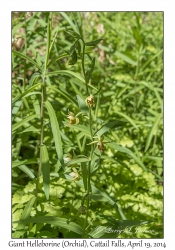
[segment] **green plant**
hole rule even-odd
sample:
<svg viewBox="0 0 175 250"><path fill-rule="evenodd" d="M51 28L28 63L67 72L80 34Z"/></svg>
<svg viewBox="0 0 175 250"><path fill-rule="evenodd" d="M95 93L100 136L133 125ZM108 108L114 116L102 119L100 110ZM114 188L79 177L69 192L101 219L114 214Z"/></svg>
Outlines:
<svg viewBox="0 0 175 250"><path fill-rule="evenodd" d="M125 230L129 227L136 228L145 228L146 234L137 232L137 237L161 237L162 233L157 228L162 222L162 151L163 141L161 133L162 129L162 50L160 40L154 42L150 48L149 33L156 23L161 24L161 15L156 12L154 18L148 13L88 13L59 13L39 12L27 14L23 12L17 17L13 14L13 45L12 58L13 70L12 93L13 97L12 121L13 181L12 185L13 191L13 237L44 238L61 237L74 238L78 237L99 238L136 237L134 230L130 236ZM109 233L105 230L109 227L122 230ZM19 46L15 45L20 38L24 38L23 44ZM96 31L95 27L103 27L106 31L105 36L102 28L100 32ZM120 26L114 27L113 23L124 24ZM116 72L111 65L115 65L117 61ZM98 24L89 26L92 21ZM143 21L148 23L144 28ZM105 206L100 208L102 202ZM154 234L150 232L153 227ZM157 216L157 221L153 220Z"/></svg>

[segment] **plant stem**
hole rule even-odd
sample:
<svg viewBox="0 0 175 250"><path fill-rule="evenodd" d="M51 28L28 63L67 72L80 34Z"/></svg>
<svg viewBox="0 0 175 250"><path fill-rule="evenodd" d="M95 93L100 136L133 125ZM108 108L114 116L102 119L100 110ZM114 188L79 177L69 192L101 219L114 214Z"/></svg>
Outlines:
<svg viewBox="0 0 175 250"><path fill-rule="evenodd" d="M43 80L42 92L41 99L41 128L40 143L40 147L42 147L43 143L44 133L44 110L45 94L45 75L44 73ZM41 149L40 150L40 161L38 171L37 177L36 190L36 198L38 195L39 180L42 166L42 156Z"/></svg>
<svg viewBox="0 0 175 250"><path fill-rule="evenodd" d="M88 174L87 178L88 178L87 188L87 192L86 197L87 195L88 196L91 190L91 186L90 182L91 176L91 161L89 161L88 164ZM85 220L83 228L83 231L82 238L84 238L85 232L86 227L88 218L89 206L89 198L87 197L87 207ZM92 127L91 120L91 107L89 107L89 124L91 136L92 141L93 139ZM90 159L92 159L93 151L94 151L94 147L92 144L91 147Z"/></svg>
<svg viewBox="0 0 175 250"><path fill-rule="evenodd" d="M39 180L40 176L42 167L42 158L41 147L43 146L44 132L44 105L46 94L46 86L45 82L46 74L48 68L48 64L50 52L49 49L50 49L51 31L52 17L52 13L49 13L48 19L47 32L47 43L45 59L44 70L43 69L42 81L43 85L42 86L41 105L41 128L40 145L40 160L37 177L36 190L36 198L38 195Z"/></svg>

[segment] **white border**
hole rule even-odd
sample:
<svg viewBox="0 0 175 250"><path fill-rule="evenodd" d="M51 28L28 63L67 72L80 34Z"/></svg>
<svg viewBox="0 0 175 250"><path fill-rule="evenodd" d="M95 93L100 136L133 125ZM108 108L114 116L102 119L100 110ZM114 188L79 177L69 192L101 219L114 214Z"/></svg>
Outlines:
<svg viewBox="0 0 175 250"><path fill-rule="evenodd" d="M1 117L0 126L0 166L1 170L0 181L1 200L0 213L0 234L1 240L0 244L2 249L8 249L8 242L11 238L11 153L11 11L51 11L55 10L62 11L164 11L164 40L165 44L164 49L164 112L164 140L165 144L164 153L165 189L164 195L165 221L164 240L157 240L158 242L165 241L167 245L167 249L173 249L175 217L174 212L174 201L175 165L175 113L174 109L175 93L175 76L174 78L175 65L175 9L173 1L169 1L149 0L145 1L137 0L117 1L113 0L103 1L96 1L92 0L84 1L75 1L71 0L57 1L27 1L22 0L18 1L11 1L7 0L0 3L1 10L0 19L0 30L1 34L0 43L0 54L1 58L0 73L0 119Z"/></svg>

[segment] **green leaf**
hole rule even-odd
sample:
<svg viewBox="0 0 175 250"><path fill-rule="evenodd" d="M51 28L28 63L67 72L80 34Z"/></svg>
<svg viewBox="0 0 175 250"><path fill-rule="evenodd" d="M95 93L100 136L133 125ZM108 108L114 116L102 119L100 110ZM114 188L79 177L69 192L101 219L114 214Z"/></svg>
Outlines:
<svg viewBox="0 0 175 250"><path fill-rule="evenodd" d="M21 223L44 223L53 225L64 228L68 230L70 230L76 233L81 234L83 233L82 227L81 227L77 224L73 222L69 222L68 219L56 217L54 216L39 216L41 217L36 217L28 219L21 221Z"/></svg>
<svg viewBox="0 0 175 250"><path fill-rule="evenodd" d="M141 36L138 28L132 27L130 28L132 28L134 37L138 44L141 45L142 43L142 36Z"/></svg>
<svg viewBox="0 0 175 250"><path fill-rule="evenodd" d="M87 106L85 101L78 95L77 96L78 104L81 111L83 113L89 114L89 110L88 106Z"/></svg>
<svg viewBox="0 0 175 250"><path fill-rule="evenodd" d="M79 38L80 40L81 37L78 33L71 30L66 30L66 32L70 35L75 38Z"/></svg>
<svg viewBox="0 0 175 250"><path fill-rule="evenodd" d="M122 53L118 51L115 51L114 55L118 56L119 57L124 61L132 65L136 66L137 64L138 63L134 61L129 57Z"/></svg>
<svg viewBox="0 0 175 250"><path fill-rule="evenodd" d="M91 176L93 175L100 165L100 162L101 154L97 147L96 147L93 153L90 167ZM97 143L96 141L95 143Z"/></svg>
<svg viewBox="0 0 175 250"><path fill-rule="evenodd" d="M70 25L71 27L74 31L70 30L65 31L69 33L74 37L79 37L80 39L80 35L77 33L78 31L76 26L70 18L65 12L60 12L60 13L67 21Z"/></svg>
<svg viewBox="0 0 175 250"><path fill-rule="evenodd" d="M87 164L86 163L82 163L81 165L81 169L83 180L84 187L85 191L87 191L87 187L88 175Z"/></svg>
<svg viewBox="0 0 175 250"><path fill-rule="evenodd" d="M162 114L159 114L156 118L154 123L151 129L148 137L146 142L145 151L146 152L150 146L151 142L152 139L158 127L160 121L162 117Z"/></svg>
<svg viewBox="0 0 175 250"><path fill-rule="evenodd" d="M47 149L46 145L41 145L41 154L42 166L43 182L44 190L47 200L49 199L50 182L50 169L49 158Z"/></svg>
<svg viewBox="0 0 175 250"><path fill-rule="evenodd" d="M81 45L79 41L77 40L75 44L76 47L78 52L78 55L81 56Z"/></svg>
<svg viewBox="0 0 175 250"><path fill-rule="evenodd" d="M17 167L20 169L25 173L32 179L36 178L35 177L35 176L31 170L25 165L21 165Z"/></svg>
<svg viewBox="0 0 175 250"><path fill-rule="evenodd" d="M15 102L15 104L12 109L12 115L16 115L18 112L22 104L22 100ZM13 122L13 119L12 120Z"/></svg>
<svg viewBox="0 0 175 250"><path fill-rule="evenodd" d="M93 72L95 65L95 57L94 57L91 62L90 66L91 70L91 74Z"/></svg>
<svg viewBox="0 0 175 250"><path fill-rule="evenodd" d="M29 81L29 87L33 87L31 86L34 85L38 78L39 77L41 77L41 74L37 72L35 72L31 77Z"/></svg>
<svg viewBox="0 0 175 250"><path fill-rule="evenodd" d="M22 126L29 121L35 119L36 117L40 117L38 115L34 114L35 115L31 115L20 121L12 125L12 132L13 132L17 129Z"/></svg>
<svg viewBox="0 0 175 250"><path fill-rule="evenodd" d="M33 159L28 159L21 161L13 161L12 164L12 168L17 167L24 164L26 165L27 164L31 164L38 163L38 159L36 158L31 158Z"/></svg>
<svg viewBox="0 0 175 250"><path fill-rule="evenodd" d="M130 150L121 146L114 142L110 142L112 143L108 143L108 146L115 149L120 152L125 153L129 155L141 166L144 171L148 171L147 170L145 166L141 160Z"/></svg>
<svg viewBox="0 0 175 250"><path fill-rule="evenodd" d="M114 206L114 207L121 217L121 219L126 220L126 218L122 210L114 200L109 197L106 193L97 188L93 185L91 183L92 194L96 194L100 195L107 200L107 201L110 205ZM78 180L80 181L76 181L76 184L81 187L84 187L83 180ZM71 177L68 175L62 175L60 174L59 176L66 179L71 180Z"/></svg>
<svg viewBox="0 0 175 250"><path fill-rule="evenodd" d="M115 121L109 122L103 125L94 135L96 135L96 134L100 136L101 136L105 133L110 129L116 125L119 121L117 120Z"/></svg>
<svg viewBox="0 0 175 250"><path fill-rule="evenodd" d="M40 134L40 129L38 128L33 127L35 126L30 126L25 129L17 133L17 134L21 134L29 132L37 133Z"/></svg>
<svg viewBox="0 0 175 250"><path fill-rule="evenodd" d="M47 73L48 76L60 75L58 74L63 75L69 75L71 78L73 76L74 77L80 81L85 85L85 80L78 74L68 70L57 70L59 71L55 71Z"/></svg>
<svg viewBox="0 0 175 250"><path fill-rule="evenodd" d="M128 123L129 121L133 126L134 127L137 129L138 129L137 125L135 124L134 120L127 115L118 111L116 111L114 112L121 116L125 118L127 121L128 119Z"/></svg>
<svg viewBox="0 0 175 250"><path fill-rule="evenodd" d="M36 199L36 197L32 197L28 202L25 207L23 211L18 225L14 234L13 233L13 238L19 238L27 231L24 229L26 224L28 223L23 220L25 220L29 218L30 214Z"/></svg>
<svg viewBox="0 0 175 250"><path fill-rule="evenodd" d="M58 31L56 31L56 32L53 39L49 49L49 55L51 51L53 46L58 33Z"/></svg>
<svg viewBox="0 0 175 250"><path fill-rule="evenodd" d="M71 60L67 63L70 65L73 65L77 63L77 54L75 50L74 50L71 56Z"/></svg>
<svg viewBox="0 0 175 250"><path fill-rule="evenodd" d="M99 42L103 40L102 38L100 39L94 40L90 42L85 43L86 46L96 46Z"/></svg>
<svg viewBox="0 0 175 250"><path fill-rule="evenodd" d="M49 60L50 50L51 36L52 30L52 26L51 13L49 13L48 16L47 31L47 44L46 48L45 63L45 69L47 69L48 62Z"/></svg>
<svg viewBox="0 0 175 250"><path fill-rule="evenodd" d="M19 95L12 100L12 105L20 99L21 99L26 96L28 95L26 94L28 94L33 91L33 90L43 84L41 83L39 83L35 85L26 90L25 92ZM36 94L36 92L33 93ZM42 93L37 93L40 94Z"/></svg>
<svg viewBox="0 0 175 250"><path fill-rule="evenodd" d="M34 109L36 114L39 115L41 114L40 107L40 103L37 97L35 96L37 95L35 95L31 97L33 104Z"/></svg>
<svg viewBox="0 0 175 250"><path fill-rule="evenodd" d="M69 54L72 55L76 48L75 49L75 44L74 44L70 47L70 51Z"/></svg>
<svg viewBox="0 0 175 250"><path fill-rule="evenodd" d="M95 63L95 57L94 57L91 62L91 64L90 64L88 69L87 69L85 74L86 78L86 82L89 82L91 75L94 69Z"/></svg>
<svg viewBox="0 0 175 250"><path fill-rule="evenodd" d="M42 71L42 68L33 60L29 57L17 51L13 50L12 51L13 53L29 61L30 62L41 71Z"/></svg>
<svg viewBox="0 0 175 250"><path fill-rule="evenodd" d="M56 151L57 151L58 159L59 159L61 164L63 165L64 164L63 159L63 153L61 137L59 126L55 112L50 102L47 100L45 103L45 105L47 109L50 119L51 126L54 139L55 143Z"/></svg>
<svg viewBox="0 0 175 250"><path fill-rule="evenodd" d="M47 87L52 89L57 92L59 92L59 93L70 101L78 107L78 104L74 98L62 88L61 87L57 88L57 87L50 85L52 86L47 86Z"/></svg>
<svg viewBox="0 0 175 250"><path fill-rule="evenodd" d="M161 54L162 54L163 50L162 48L158 53L145 62L141 68L140 72L141 71L143 71L153 60Z"/></svg>
<svg viewBox="0 0 175 250"><path fill-rule="evenodd" d="M59 60L63 58L68 56L69 52L68 54L63 54L57 57L56 56L56 60L55 58L52 62L52 60L48 63L47 67L48 67L52 64L53 64Z"/></svg>

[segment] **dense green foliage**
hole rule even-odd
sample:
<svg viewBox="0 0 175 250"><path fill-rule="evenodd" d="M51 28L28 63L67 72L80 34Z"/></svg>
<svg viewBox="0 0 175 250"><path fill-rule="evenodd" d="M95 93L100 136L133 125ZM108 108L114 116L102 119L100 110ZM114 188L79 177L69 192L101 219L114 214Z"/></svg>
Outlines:
<svg viewBox="0 0 175 250"><path fill-rule="evenodd" d="M157 12L50 12L13 12L12 17L12 35L13 39L12 64L12 190L13 194L12 205L13 228L12 237L17 238L146 238L163 238L163 57L163 13Z"/></svg>

